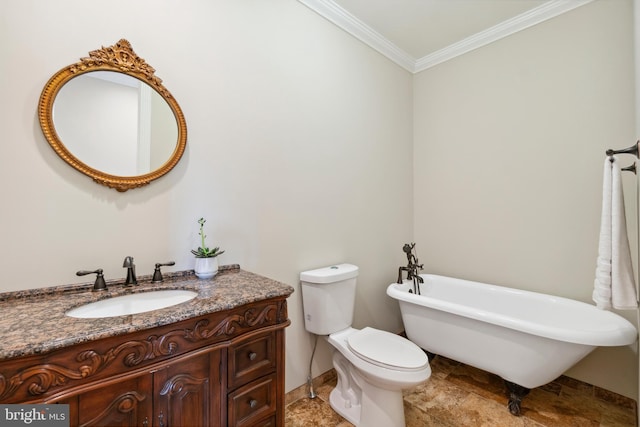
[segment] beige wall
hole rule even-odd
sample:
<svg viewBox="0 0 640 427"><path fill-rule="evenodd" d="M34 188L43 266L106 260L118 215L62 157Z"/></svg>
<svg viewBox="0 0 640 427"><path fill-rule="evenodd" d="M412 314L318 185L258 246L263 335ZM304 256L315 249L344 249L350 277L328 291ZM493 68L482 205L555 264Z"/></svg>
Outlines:
<svg viewBox="0 0 640 427"><path fill-rule="evenodd" d="M434 273L553 294L591 302L599 228L604 151L608 148L625 148L635 142L632 2L603 0L595 2L416 75L414 94L414 171L415 237L427 269ZM568 373L572 376L635 398L637 394L637 361L634 348L599 349ZM635 176L624 175L632 247L636 248ZM635 323L635 313L622 313ZM632 164L631 156L624 163Z"/></svg>
<svg viewBox="0 0 640 427"><path fill-rule="evenodd" d="M9 0L0 2L0 130L0 178L2 183L0 292L78 282L76 270L103 267L108 279L124 277L123 257L134 256L139 274L151 274L154 263L175 260L174 271L194 268L190 249L197 246L197 218L206 217L209 241L226 249L220 263L239 263L243 268L290 284L297 290L288 301L292 325L287 331L287 390L302 384L306 378L312 342L304 330L298 272L339 262L353 262L361 267L356 322L394 331L402 330L396 303L384 295L404 258L400 248L412 235L411 148L412 138L412 76L294 0L85 1L81 0ZM129 39L135 51L157 70L157 74L180 103L188 124L187 152L174 171L150 186L122 194L98 185L64 164L44 140L35 114L40 91L53 73L100 47L114 44L121 38ZM321 346L314 369L316 375L332 367L325 344Z"/></svg>

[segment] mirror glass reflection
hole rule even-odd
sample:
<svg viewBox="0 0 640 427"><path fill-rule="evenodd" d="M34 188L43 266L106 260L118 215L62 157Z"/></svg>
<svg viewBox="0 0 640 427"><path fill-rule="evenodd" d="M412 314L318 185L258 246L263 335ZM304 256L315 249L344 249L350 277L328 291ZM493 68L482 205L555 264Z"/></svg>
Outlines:
<svg viewBox="0 0 640 427"><path fill-rule="evenodd" d="M159 168L169 160L175 151L178 140L178 129L176 120L170 107L163 97L150 86L137 78L121 73L109 71L94 71L83 74L72 79L62 86L55 99L53 110L53 120L56 131L70 152L87 165L108 174L120 176L135 176L148 173Z"/></svg>

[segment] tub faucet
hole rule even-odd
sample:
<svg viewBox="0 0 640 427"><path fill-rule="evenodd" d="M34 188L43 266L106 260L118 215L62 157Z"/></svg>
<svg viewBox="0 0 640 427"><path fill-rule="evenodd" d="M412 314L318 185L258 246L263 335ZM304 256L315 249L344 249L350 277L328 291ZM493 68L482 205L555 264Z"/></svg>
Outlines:
<svg viewBox="0 0 640 427"><path fill-rule="evenodd" d="M403 284L402 272L405 271L407 272L407 280L412 280L414 287L413 293L420 294L420 289L419 284L424 282L423 278L419 274L419 270L423 270L423 264L419 264L417 258L413 252L415 247L415 243L405 244L403 247L403 252L405 252L407 256L408 265L404 268L403 266L399 267L397 284Z"/></svg>
<svg viewBox="0 0 640 427"><path fill-rule="evenodd" d="M135 266L133 257L129 256L126 256L123 263L123 267L127 269L127 275L124 286L137 285L137 280L135 272Z"/></svg>

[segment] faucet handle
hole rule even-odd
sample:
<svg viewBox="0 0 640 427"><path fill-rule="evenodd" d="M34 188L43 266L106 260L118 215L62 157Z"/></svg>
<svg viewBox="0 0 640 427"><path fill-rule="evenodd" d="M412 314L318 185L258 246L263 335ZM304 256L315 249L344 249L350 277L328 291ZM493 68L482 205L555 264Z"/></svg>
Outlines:
<svg viewBox="0 0 640 427"><path fill-rule="evenodd" d="M106 283L103 274L103 269L98 269L94 271L82 270L77 272L76 275L78 276L82 276L90 274L97 274L93 289L94 291L98 291L107 290Z"/></svg>
<svg viewBox="0 0 640 427"><path fill-rule="evenodd" d="M152 280L152 283L158 283L163 282L163 277L160 268L162 266L171 266L175 265L175 261L168 261L170 262L162 263L157 263L155 264L155 268Z"/></svg>

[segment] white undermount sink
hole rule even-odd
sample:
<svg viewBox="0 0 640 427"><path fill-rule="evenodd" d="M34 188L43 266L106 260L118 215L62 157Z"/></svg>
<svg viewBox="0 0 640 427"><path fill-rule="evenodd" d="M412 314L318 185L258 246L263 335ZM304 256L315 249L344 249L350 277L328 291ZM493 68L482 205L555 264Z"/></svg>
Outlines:
<svg viewBox="0 0 640 427"><path fill-rule="evenodd" d="M68 311L65 315L76 318L98 318L113 317L141 313L169 307L175 305L191 300L197 296L196 292L185 290L159 290L125 295L106 299L83 305Z"/></svg>

